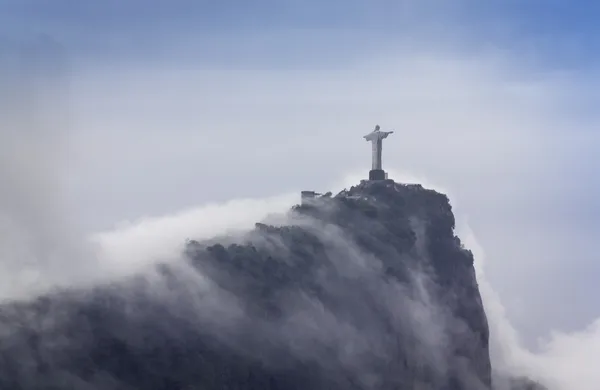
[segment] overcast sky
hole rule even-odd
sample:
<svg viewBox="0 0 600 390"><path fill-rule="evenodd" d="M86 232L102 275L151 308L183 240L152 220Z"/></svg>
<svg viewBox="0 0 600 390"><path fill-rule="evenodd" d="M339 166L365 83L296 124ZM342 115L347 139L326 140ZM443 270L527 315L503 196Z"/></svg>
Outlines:
<svg viewBox="0 0 600 390"><path fill-rule="evenodd" d="M571 332L584 328L600 314L597 298L600 263L593 242L600 232L600 167L595 164L600 146L598 81L600 37L596 23L600 5L590 1L386 1L290 0L268 1L84 1L0 0L0 48L2 120L0 178L8 184L1 192L4 212L22 219L30 229L43 229L43 239L54 242L56 226L69 226L62 236L111 230L122 222L174 214L212 202L290 194L302 189L333 190L349 176L368 175L371 147L361 138L377 124L396 132L384 142L384 166L401 176L415 177L448 192L461 220L467 221L485 252L487 277L501 298L510 319L530 347L552 330Z"/></svg>

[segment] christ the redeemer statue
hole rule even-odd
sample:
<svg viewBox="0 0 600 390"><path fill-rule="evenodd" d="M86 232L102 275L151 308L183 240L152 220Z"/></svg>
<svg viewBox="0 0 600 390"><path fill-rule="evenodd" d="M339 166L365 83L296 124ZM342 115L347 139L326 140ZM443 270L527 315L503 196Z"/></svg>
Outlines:
<svg viewBox="0 0 600 390"><path fill-rule="evenodd" d="M386 175L382 168L382 140L394 132L392 131L380 131L380 126L376 125L375 130L363 137L368 141L371 141L372 145L372 167L369 173L369 180L382 180L386 179Z"/></svg>

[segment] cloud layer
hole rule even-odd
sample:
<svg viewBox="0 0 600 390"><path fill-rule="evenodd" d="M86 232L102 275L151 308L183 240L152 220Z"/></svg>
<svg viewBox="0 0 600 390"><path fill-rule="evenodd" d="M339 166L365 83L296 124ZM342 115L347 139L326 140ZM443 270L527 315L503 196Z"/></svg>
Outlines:
<svg viewBox="0 0 600 390"><path fill-rule="evenodd" d="M520 369L544 376L562 388L588 388L597 382L591 365L598 350L597 326L589 326L597 316L595 306L597 265L592 244L599 228L590 216L597 207L596 168L590 164L600 141L594 131L598 118L572 108L591 99L579 76L520 66L518 52L452 53L400 45L376 47L369 57L352 56L352 61L321 68L260 70L211 68L194 63L173 65L167 61L145 66L139 64L62 70L69 83L50 72L32 84L30 74L15 78L14 69L3 73L3 81L12 89L3 89L0 152L0 200L3 296L21 295L50 285L94 280L99 274L113 277L137 264L174 254L185 238L206 236L249 225L265 212L281 210L291 202L291 196L245 201L184 213L173 212L216 199L259 198L304 189L326 190L342 173L369 167L369 146L360 138L376 124L397 130L384 146L384 166L399 167L446 189L486 252L477 255L485 298L502 360L511 370ZM116 220L172 213L164 219L150 219L97 236L107 259L87 244L83 232L99 226L105 229ZM536 337L551 337L538 345Z"/></svg>

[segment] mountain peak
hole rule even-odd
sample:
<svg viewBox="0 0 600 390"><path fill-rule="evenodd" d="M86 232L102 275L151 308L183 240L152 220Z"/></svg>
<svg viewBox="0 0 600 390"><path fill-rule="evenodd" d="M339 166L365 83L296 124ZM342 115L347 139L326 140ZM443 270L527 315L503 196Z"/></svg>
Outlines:
<svg viewBox="0 0 600 390"><path fill-rule="evenodd" d="M454 217L447 196L419 185L400 184L390 180L364 181L334 196L311 193L288 213L286 222L276 226L261 223L239 243L224 246L219 244L206 246L194 242L188 254L194 266L225 290L240 298L244 309L262 315L261 319L283 327L297 315L295 306L281 302L279 298L299 295L318 305L337 321L340 327L351 327L370 342L387 346L376 351L363 351L359 360L364 366L352 383L360 383L365 374L379 379L376 388L386 389L402 382L434 388L474 389L491 386L491 369L488 347L488 327L473 268L473 257L454 234ZM327 388L348 388L348 377L358 374L331 355L327 366L335 366L337 374L328 378ZM420 322L420 314L437 323L429 328ZM463 378L465 369L469 372L468 380ZM345 347L336 344L333 349Z"/></svg>
<svg viewBox="0 0 600 390"><path fill-rule="evenodd" d="M391 180L364 181L335 195L304 191L302 203L276 218L266 219L242 235L188 242L181 261L158 265L155 270L121 282L82 291L53 293L34 302L13 303L0 307L0 361L0 388L43 389L81 388L102 390L115 389L173 390L190 388L255 390L356 389L372 390L411 389L434 390L475 390L492 388L488 325L474 271L472 253L464 248L454 232L455 219L447 196L421 186L396 183Z"/></svg>

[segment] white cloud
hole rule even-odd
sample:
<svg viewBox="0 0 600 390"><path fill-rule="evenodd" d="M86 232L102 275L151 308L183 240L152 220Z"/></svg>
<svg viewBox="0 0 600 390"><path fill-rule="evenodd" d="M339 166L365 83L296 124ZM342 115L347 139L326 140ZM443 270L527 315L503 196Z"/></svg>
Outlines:
<svg viewBox="0 0 600 390"><path fill-rule="evenodd" d="M600 357L600 317L583 329L571 332L554 332L548 337L539 341L539 351L533 352L524 346L518 332L511 323L507 316L501 299L487 279L485 271L485 253L482 247L478 244L474 234L467 225L463 225L461 235L467 247L472 249L477 260L476 265L477 275L486 311L490 324L492 353L494 358L494 366L501 371L519 375L525 375L538 380L547 385L552 389L560 390L577 389L591 390L596 389L600 380L600 375L594 362Z"/></svg>
<svg viewBox="0 0 600 390"><path fill-rule="evenodd" d="M219 204L215 203L167 216L143 219L139 221L125 223L115 230L99 234L94 237L94 241L98 242L102 249L102 258L111 263L109 267L115 267L124 271L130 272L153 263L164 261L169 261L180 258L179 254L184 248L185 240L190 239L198 240L209 239L219 235L233 234L253 228L255 223L262 220L272 213L283 213L300 200L298 193L262 199L239 199Z"/></svg>
<svg viewBox="0 0 600 390"><path fill-rule="evenodd" d="M384 146L384 164L427 178L451 192L453 202L467 218L486 252L484 293L495 336L504 349L505 364L544 376L563 388L589 389L594 384L592 355L599 353L595 330L571 333L574 327L583 327L594 317L595 293L584 291L593 285L568 276L595 272L593 242L598 226L581 228L580 221L560 218L575 212L571 197L595 179L595 168L588 166L599 140L593 132L573 132L572 125L592 130L598 122L594 116L583 121L562 106L567 99L585 100L574 80L533 69L520 69L515 53L468 57L402 47L385 49L377 56L334 69L308 70L214 70L187 64L186 69L166 65L105 70L85 70L73 74L71 98L62 101L72 120L72 133L42 132L28 121L31 107L26 101L9 112L23 115L3 116L0 137L0 181L12 184L0 187L0 209L15 239L3 240L3 284L6 295L14 288L24 293L31 287L15 276L25 268L15 253L35 247L31 269L44 271L31 282L36 286L64 274L88 278L97 259L77 243L82 242L80 224L104 227L118 219L133 219L142 214L160 215L214 199L253 198L307 188L325 191L344 172L369 169L369 146L361 137L376 124L397 130ZM142 222L101 235L114 266L136 257L143 264L151 248L153 256L167 256L177 248L178 239L207 236L229 227L245 227L267 211L282 209L290 197L245 201ZM535 353L524 348L533 343L531 330L524 338L522 328L536 328L538 337L568 324L560 322L569 308L555 304L568 290L581 291L573 303L579 310L568 314L570 328L556 334ZM51 246L61 261L42 258ZM80 261L82 251L94 261ZM16 245L27 237L36 243ZM519 311L519 299L527 310ZM252 213L239 214L248 207ZM16 137L15 126L22 130Z"/></svg>

